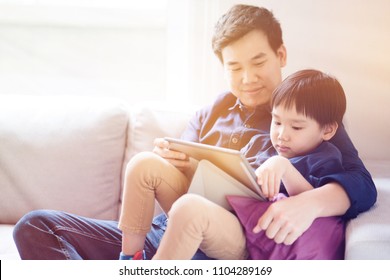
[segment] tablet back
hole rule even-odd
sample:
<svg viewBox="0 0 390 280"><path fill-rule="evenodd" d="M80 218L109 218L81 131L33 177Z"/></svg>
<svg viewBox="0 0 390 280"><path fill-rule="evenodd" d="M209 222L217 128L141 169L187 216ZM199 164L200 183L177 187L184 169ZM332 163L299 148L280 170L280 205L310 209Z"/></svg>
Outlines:
<svg viewBox="0 0 390 280"><path fill-rule="evenodd" d="M171 138L165 138L170 144L170 149L182 152L197 160L206 160L210 162L250 189L254 192L261 196L261 191L259 186L257 183L257 179L254 171L245 157L240 152L236 150L218 147Z"/></svg>
<svg viewBox="0 0 390 280"><path fill-rule="evenodd" d="M198 194L219 205L228 210L233 210L226 199L226 195L248 196L262 200L260 196L234 178L229 175L207 160L201 160L198 165L189 188L188 193L193 193Z"/></svg>

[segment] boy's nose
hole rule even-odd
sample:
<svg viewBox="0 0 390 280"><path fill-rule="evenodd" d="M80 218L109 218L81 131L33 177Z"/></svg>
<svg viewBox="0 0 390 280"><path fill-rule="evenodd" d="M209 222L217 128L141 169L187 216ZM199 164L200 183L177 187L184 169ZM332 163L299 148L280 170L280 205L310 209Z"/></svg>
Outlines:
<svg viewBox="0 0 390 280"><path fill-rule="evenodd" d="M279 131L278 136L278 140L285 141L289 140L288 139L288 136L286 130L283 128L282 127Z"/></svg>

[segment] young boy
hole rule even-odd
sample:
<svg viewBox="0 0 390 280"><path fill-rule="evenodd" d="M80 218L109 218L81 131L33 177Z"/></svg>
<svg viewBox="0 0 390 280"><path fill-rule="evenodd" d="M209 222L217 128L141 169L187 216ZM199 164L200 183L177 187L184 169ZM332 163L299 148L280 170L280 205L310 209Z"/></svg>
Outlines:
<svg viewBox="0 0 390 280"><path fill-rule="evenodd" d="M346 110L346 98L342 87L336 79L319 71L313 70L304 70L295 73L285 79L279 87L274 91L271 102L272 110L271 139L276 155L266 160L256 171L263 193L272 201L280 191L289 197L324 185L326 176L343 171L341 153L334 145L328 142L335 134ZM154 259L170 259L191 258L199 246L209 257L221 259L239 259L248 258L289 259L303 258L318 259L337 259L343 257L344 227L342 220L330 217L317 221L317 226L313 227L304 234L291 246L277 244L279 239L284 240L285 236L266 236L263 230L262 222L259 218L271 203L259 201L251 198L229 197L229 201L237 214L238 218L226 210L196 195L185 194L173 204L169 217L168 227ZM223 248L230 245L211 242L217 238L220 232L228 229L236 236L237 243L242 243L240 247L244 249L227 254ZM220 220L224 220L224 226L212 226ZM320 233L312 228L322 229ZM245 229L243 232L241 223Z"/></svg>
<svg viewBox="0 0 390 280"><path fill-rule="evenodd" d="M337 80L325 74L315 70L304 70L295 73L288 77L274 92L271 100L272 114L270 133L272 144L278 155L267 159L256 171L264 195L271 199L279 193L281 180L289 195L295 195L318 186L318 179L324 175L342 171L341 155L338 149L332 144L328 142L335 134L339 125L341 125L346 108L346 99L343 89Z"/></svg>

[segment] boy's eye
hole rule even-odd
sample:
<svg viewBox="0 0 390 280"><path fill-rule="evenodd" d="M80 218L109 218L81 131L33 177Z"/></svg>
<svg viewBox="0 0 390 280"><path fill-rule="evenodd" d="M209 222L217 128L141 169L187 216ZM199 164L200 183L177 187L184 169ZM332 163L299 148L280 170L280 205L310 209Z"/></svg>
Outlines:
<svg viewBox="0 0 390 280"><path fill-rule="evenodd" d="M274 121L274 125L281 125L281 122L277 121Z"/></svg>
<svg viewBox="0 0 390 280"><path fill-rule="evenodd" d="M302 128L303 127L299 127L293 126L292 128L295 130L301 130Z"/></svg>

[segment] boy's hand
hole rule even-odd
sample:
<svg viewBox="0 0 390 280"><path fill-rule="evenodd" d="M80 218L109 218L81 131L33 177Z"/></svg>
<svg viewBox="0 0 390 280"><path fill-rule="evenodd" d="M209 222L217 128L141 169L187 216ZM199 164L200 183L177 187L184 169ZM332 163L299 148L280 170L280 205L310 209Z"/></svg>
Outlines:
<svg viewBox="0 0 390 280"><path fill-rule="evenodd" d="M281 181L290 163L288 159L278 155L270 158L265 161L255 172L257 176L258 182L265 197L271 200L279 193Z"/></svg>

